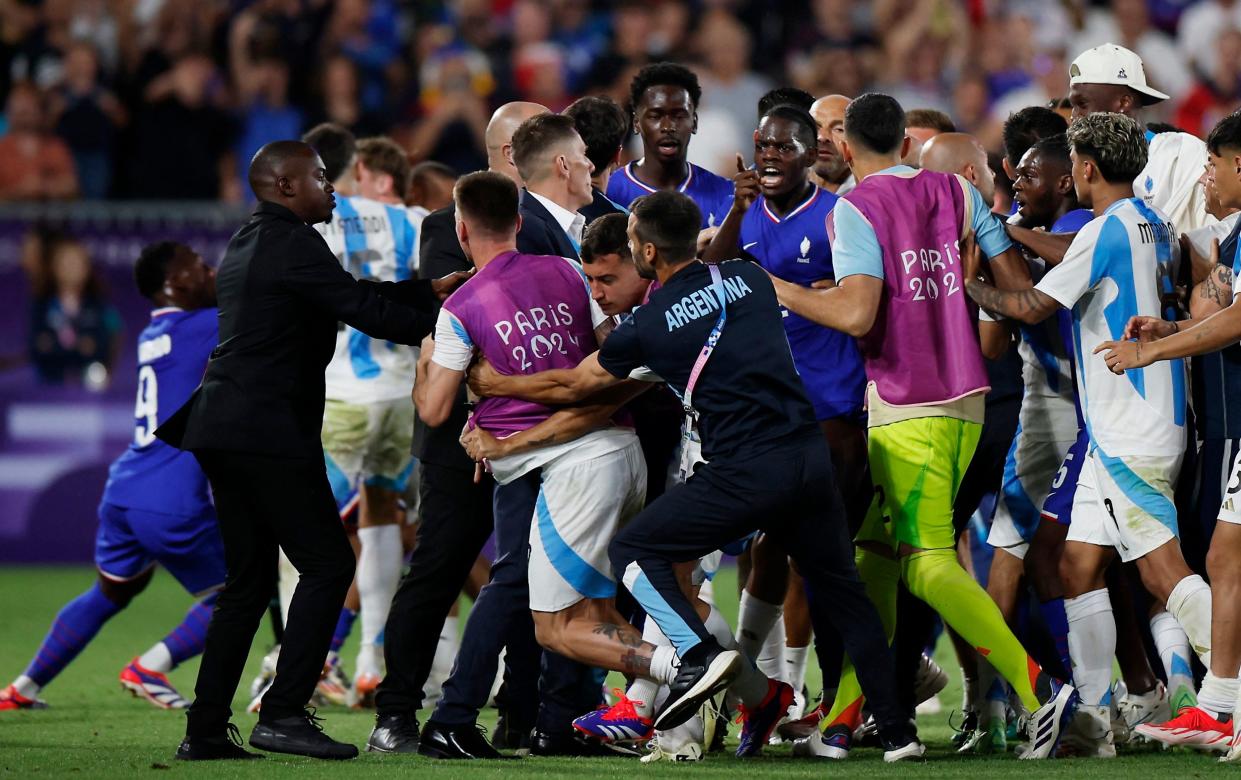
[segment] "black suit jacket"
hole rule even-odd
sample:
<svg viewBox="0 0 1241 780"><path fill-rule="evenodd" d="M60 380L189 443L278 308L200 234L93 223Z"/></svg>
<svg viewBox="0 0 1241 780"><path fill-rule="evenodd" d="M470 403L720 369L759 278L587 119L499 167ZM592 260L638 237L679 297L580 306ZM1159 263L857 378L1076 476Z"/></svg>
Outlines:
<svg viewBox="0 0 1241 780"><path fill-rule="evenodd" d="M415 346L434 327L436 298L427 280L381 283L356 280L342 268L320 234L283 206L263 201L246 224L232 237L217 275L220 343L212 353L202 383L187 403L155 433L162 440L186 450L208 449L304 458L322 458L321 439L325 392L324 372L335 351L338 320L373 337Z"/></svg>
<svg viewBox="0 0 1241 780"><path fill-rule="evenodd" d="M586 219L587 225L600 217L610 214L626 214L627 212L617 204L608 198L605 193L596 187L592 187L593 195L592 203L578 210Z"/></svg>
<svg viewBox="0 0 1241 780"><path fill-rule="evenodd" d="M517 250L524 254L561 256L580 261L578 250L574 247L567 234L547 208L523 188L521 192L520 213L522 224L517 236Z"/></svg>
<svg viewBox="0 0 1241 780"><path fill-rule="evenodd" d="M464 382L459 389L449 416L444 423L436 427L427 426L420 418L416 416L412 452L420 461L460 470L472 474L475 466L459 442L459 437L468 417L466 388ZM451 205L426 215L421 226L419 254L419 273L423 278L434 279L454 272L471 270L474 266L465 256L456 236L455 225L455 207Z"/></svg>

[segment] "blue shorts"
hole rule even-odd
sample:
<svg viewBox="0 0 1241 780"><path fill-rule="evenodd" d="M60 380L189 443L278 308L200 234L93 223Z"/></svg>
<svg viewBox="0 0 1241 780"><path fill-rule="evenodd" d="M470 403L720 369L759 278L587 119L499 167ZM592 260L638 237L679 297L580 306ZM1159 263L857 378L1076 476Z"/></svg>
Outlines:
<svg viewBox="0 0 1241 780"><path fill-rule="evenodd" d="M221 587L227 578L224 550L214 510L193 516L179 516L125 508L105 502L98 507L99 525L96 538L95 562L100 574L111 580L124 582L139 577L158 562L191 594L200 595Z"/></svg>
<svg viewBox="0 0 1241 780"><path fill-rule="evenodd" d="M1051 488L1041 507L1041 518L1067 526L1071 524L1073 504L1082 467L1089 449L1089 438L1087 430L1083 429L1078 432L1078 437L1066 455L1052 483Z"/></svg>

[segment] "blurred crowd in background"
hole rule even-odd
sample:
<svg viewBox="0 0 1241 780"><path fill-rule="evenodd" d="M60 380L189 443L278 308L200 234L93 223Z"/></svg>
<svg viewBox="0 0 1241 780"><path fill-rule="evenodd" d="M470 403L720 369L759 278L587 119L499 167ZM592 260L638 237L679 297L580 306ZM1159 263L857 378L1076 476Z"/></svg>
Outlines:
<svg viewBox="0 0 1241 780"><path fill-rule="evenodd" d="M795 85L815 95L881 90L895 96L905 108L937 108L998 151L999 125L1011 110L1064 96L1071 58L1089 46L1114 41L1141 54L1153 86L1175 97L1149 117L1201 134L1241 103L1241 0L790 0L122 0L0 0L0 200L99 198L247 200L243 171L251 155L267 140L295 137L319 121L332 120L363 136L388 133L404 145L414 160L435 160L463 173L484 167L483 130L493 107L522 98L559 110L583 94L608 94L623 105L631 76L642 64L667 58L692 65L705 88L690 160L724 173L734 170L734 153L749 151L757 98L774 84Z"/></svg>
<svg viewBox="0 0 1241 780"><path fill-rule="evenodd" d="M359 137L388 134L405 147L427 182L410 187L410 205L443 206L454 175L486 167L483 131L493 108L512 100L531 100L558 111L583 94L606 94L624 107L632 74L646 63L668 59L690 64L704 87L690 161L731 177L738 151L750 158L758 97L775 85L794 85L816 96L884 91L908 108L945 111L959 131L975 134L998 159L1001 123L1014 110L1064 99L1070 60L1088 47L1111 41L1135 50L1145 61L1148 81L1174 98L1148 111L1144 120L1168 122L1199 136L1241 104L1241 0L765 0L104 0L0 0L0 203L87 200L211 201L242 206L251 198L244 174L252 153L271 139L294 138L323 120L346 126ZM30 316L24 357L0 354L0 369L28 363L41 383L107 383L122 329L86 248L71 235L37 229L19 241Z"/></svg>

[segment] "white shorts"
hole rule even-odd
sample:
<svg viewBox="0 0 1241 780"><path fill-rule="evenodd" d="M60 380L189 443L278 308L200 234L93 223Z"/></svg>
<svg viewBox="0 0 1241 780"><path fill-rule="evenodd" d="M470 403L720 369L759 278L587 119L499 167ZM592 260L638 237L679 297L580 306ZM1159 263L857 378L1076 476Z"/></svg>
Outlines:
<svg viewBox="0 0 1241 780"><path fill-rule="evenodd" d="M1181 465L1182 455L1109 457L1096 448L1089 453L1083 465L1074 500L1067 540L1115 548L1124 563L1136 560L1171 540L1178 538L1176 509L1173 500L1174 487Z"/></svg>
<svg viewBox="0 0 1241 780"><path fill-rule="evenodd" d="M644 457L636 436L629 432L630 441L619 449L585 460L565 456L543 465L540 490L530 531L529 600L531 611L558 612L585 598L597 599L615 597L616 581L608 555L608 546L620 527L642 510L646 495L647 477Z"/></svg>
<svg viewBox="0 0 1241 780"><path fill-rule="evenodd" d="M1000 498L986 542L993 547L1000 548L1020 559L1024 558L1039 522L1043 503L1073 441L1038 441L1022 435L1020 426L1006 460Z"/></svg>
<svg viewBox="0 0 1241 780"><path fill-rule="evenodd" d="M1229 480L1225 490L1218 517L1218 521L1241 525L1241 450L1235 459Z"/></svg>
<svg viewBox="0 0 1241 780"><path fill-rule="evenodd" d="M363 404L356 404L330 399L325 402L322 436L322 442L335 495L343 488L356 489L363 484L385 488L401 494L404 490L412 470L411 446L415 411L408 397ZM343 500L343 495L336 495L338 502Z"/></svg>

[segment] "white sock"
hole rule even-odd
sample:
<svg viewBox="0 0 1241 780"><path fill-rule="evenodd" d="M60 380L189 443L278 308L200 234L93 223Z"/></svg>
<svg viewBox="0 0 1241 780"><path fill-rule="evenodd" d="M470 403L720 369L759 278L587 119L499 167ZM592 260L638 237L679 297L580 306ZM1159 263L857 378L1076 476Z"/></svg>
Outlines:
<svg viewBox="0 0 1241 780"><path fill-rule="evenodd" d="M786 646L784 656L786 673L785 680L793 687L795 692L800 693L804 687L806 668L810 647L790 647Z"/></svg>
<svg viewBox="0 0 1241 780"><path fill-rule="evenodd" d="M1150 628L1153 640L1164 668L1170 700L1193 694L1194 682L1190 654L1190 644L1186 633L1176 618L1169 611L1161 611L1150 618Z"/></svg>
<svg viewBox="0 0 1241 780"><path fill-rule="evenodd" d="M729 689L730 693L735 694L742 704L752 708L758 706L769 691L769 678L765 675L752 663L747 660L742 665L742 672L732 684Z"/></svg>
<svg viewBox="0 0 1241 780"><path fill-rule="evenodd" d="M787 673L784 657L786 634L782 613L766 636L759 654L757 663L760 670L769 678L778 679L788 682L784 678Z"/></svg>
<svg viewBox="0 0 1241 780"><path fill-rule="evenodd" d="M981 719L981 723L985 725L994 721L1004 722L1006 718L1007 692L1005 681L995 671L989 662L984 658L980 657L977 664L978 678L974 684L976 688L975 697L972 702ZM984 696L983 701L979 701L977 697L978 692L982 692Z"/></svg>
<svg viewBox="0 0 1241 780"><path fill-rule="evenodd" d="M631 699L635 709L641 717L648 718L652 717L656 706L656 700L662 683L638 676L626 691L626 696ZM666 647L671 648L671 644L654 619L648 618L644 623L642 639L660 648Z"/></svg>
<svg viewBox="0 0 1241 780"><path fill-rule="evenodd" d="M1188 638L1190 645L1198 656L1205 668L1210 668L1212 596L1209 585L1197 573L1184 578L1174 587L1167 600L1167 610L1174 616Z"/></svg>
<svg viewBox="0 0 1241 780"><path fill-rule="evenodd" d="M1116 631L1109 594L1105 587L1076 597L1064 599L1069 629L1068 637L1074 683L1084 704L1094 706L1102 704L1110 690L1111 673L1116 643Z"/></svg>
<svg viewBox="0 0 1241 780"><path fill-rule="evenodd" d="M1208 671L1197 694L1198 706L1206 711L1217 719L1232 713L1241 687L1237 678L1221 678Z"/></svg>
<svg viewBox="0 0 1241 780"><path fill-rule="evenodd" d="M424 690L424 703L438 700L442 693L442 685L450 675L460 644L458 617L449 615L445 620L433 659L433 663Z"/></svg>
<svg viewBox="0 0 1241 780"><path fill-rule="evenodd" d="M14 681L13 686L16 689L17 693L25 698L31 699L35 698L40 691L42 687L27 676L23 674Z"/></svg>
<svg viewBox="0 0 1241 780"><path fill-rule="evenodd" d="M725 650L732 650L737 649L738 645L733 635L732 628L715 605L709 604L710 609L705 624L708 631Z"/></svg>
<svg viewBox="0 0 1241 780"><path fill-rule="evenodd" d="M703 582L699 588L698 597L702 600L710 605L714 606L715 604L713 585L713 581L708 579Z"/></svg>
<svg viewBox="0 0 1241 780"><path fill-rule="evenodd" d="M961 673L963 684L963 689L962 712L978 711L980 683L976 677L972 679L966 676L965 670L961 668Z"/></svg>
<svg viewBox="0 0 1241 780"><path fill-rule="evenodd" d="M282 623L287 624L290 604L300 578L300 574L288 559L283 550L280 550L278 568L278 595L280 603Z"/></svg>
<svg viewBox="0 0 1241 780"><path fill-rule="evenodd" d="M391 604L400 580L402 561L401 529L396 524L359 528L358 535L361 546L357 562L356 577L360 601L361 631L357 674L377 675L381 673L377 652L374 647L385 626Z"/></svg>
<svg viewBox="0 0 1241 780"><path fill-rule="evenodd" d="M653 681L663 684L670 684L674 679L678 671L679 663L675 650L670 644L656 647L652 655L650 676Z"/></svg>
<svg viewBox="0 0 1241 780"><path fill-rule="evenodd" d="M171 670L173 666L172 655L162 640L139 657L138 664L144 668L151 671L165 674Z"/></svg>
<svg viewBox="0 0 1241 780"><path fill-rule="evenodd" d="M766 639L782 613L783 604L770 604L754 597L747 590L743 590L740 599L736 639L740 650L749 660L757 662Z"/></svg>

